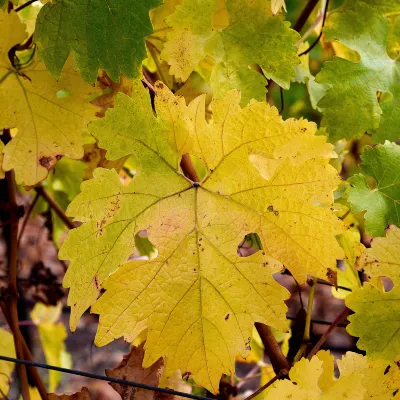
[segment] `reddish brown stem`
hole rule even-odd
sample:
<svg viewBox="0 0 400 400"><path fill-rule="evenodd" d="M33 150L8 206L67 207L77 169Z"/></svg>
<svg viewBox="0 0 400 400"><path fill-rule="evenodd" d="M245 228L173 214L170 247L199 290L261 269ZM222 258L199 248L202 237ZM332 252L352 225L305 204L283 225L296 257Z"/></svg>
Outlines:
<svg viewBox="0 0 400 400"><path fill-rule="evenodd" d="M200 182L200 178L199 178L191 160L190 155L187 153L182 155L181 166L183 172L185 176L194 182Z"/></svg>
<svg viewBox="0 0 400 400"><path fill-rule="evenodd" d="M47 391L45 386L38 372L36 367L32 366L27 366L30 376L32 380L37 388L42 399L47 400L48 398ZM20 338L22 345L23 351L23 355L24 353L23 359L33 362L33 358L28 346L25 340L20 331L19 332ZM10 315L9 310L6 305L4 301L0 301L0 307L2 311L5 318L10 326Z"/></svg>
<svg viewBox="0 0 400 400"><path fill-rule="evenodd" d="M41 187L34 188L38 194L43 197L49 205L55 212L69 229L73 229L76 227L72 220L67 217L67 216L61 208L56 202L49 194L45 188Z"/></svg>
<svg viewBox="0 0 400 400"><path fill-rule="evenodd" d="M8 229L8 279L7 300L9 312L9 324L13 335L16 354L17 358L23 359L24 357L18 318L18 298L17 275L18 247L18 226L19 218L17 213L16 192L16 188L14 175L14 171L7 171L6 174L10 219L10 223ZM24 400L30 400L28 377L26 369L24 365L18 365L17 368L22 396Z"/></svg>
<svg viewBox="0 0 400 400"><path fill-rule="evenodd" d="M284 375L282 374L278 374L270 380L256 391L246 398L243 400L251 400L270 386L281 377Z"/></svg>
<svg viewBox="0 0 400 400"><path fill-rule="evenodd" d="M276 340L270 327L266 325L260 323L256 323L255 326L259 334L263 344L266 352L270 360L274 370L277 375L279 374L280 376L287 375L291 367L288 361L282 352L281 348Z"/></svg>
<svg viewBox="0 0 400 400"><path fill-rule="evenodd" d="M342 320L346 318L349 314L349 310L346 306L345 308L336 318L327 330L322 336L313 348L309 354L307 358L310 359L316 354L325 342L329 336Z"/></svg>

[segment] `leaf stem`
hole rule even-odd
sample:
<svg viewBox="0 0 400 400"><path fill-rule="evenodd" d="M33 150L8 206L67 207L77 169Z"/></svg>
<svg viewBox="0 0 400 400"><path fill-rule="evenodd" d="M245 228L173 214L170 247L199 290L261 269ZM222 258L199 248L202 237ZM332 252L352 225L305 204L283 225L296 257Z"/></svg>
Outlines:
<svg viewBox="0 0 400 400"><path fill-rule="evenodd" d="M279 373L276 375L265 384L262 386L256 391L244 399L245 400L250 400L252 399L262 392L274 383L279 379L285 375L283 374Z"/></svg>
<svg viewBox="0 0 400 400"><path fill-rule="evenodd" d="M293 28L295 30L299 33L307 21L308 18L313 10L317 4L319 0L309 0L298 19Z"/></svg>
<svg viewBox="0 0 400 400"><path fill-rule="evenodd" d="M146 41L147 46L154 61L156 65L157 69L157 71L162 81L163 81L168 87L166 78L162 70L161 65L157 56L156 51L157 50L153 43L149 42L151 41Z"/></svg>
<svg viewBox="0 0 400 400"><path fill-rule="evenodd" d="M316 277L314 277L310 288L308 300L307 311L304 333L303 338L303 342L308 343L310 340L310 333L311 325L312 313L313 303L315 292L315 290L318 280Z"/></svg>
<svg viewBox="0 0 400 400"><path fill-rule="evenodd" d="M339 323L349 315L350 310L346 307L345 307L343 311L339 314L327 330L322 336L317 343L310 352L308 356L308 359L310 359L316 354L332 332L339 324Z"/></svg>
<svg viewBox="0 0 400 400"><path fill-rule="evenodd" d="M60 218L69 229L73 229L76 227L74 223L69 218L62 209L50 195L44 187L40 186L40 187L35 188L36 193L38 193L49 205Z"/></svg>

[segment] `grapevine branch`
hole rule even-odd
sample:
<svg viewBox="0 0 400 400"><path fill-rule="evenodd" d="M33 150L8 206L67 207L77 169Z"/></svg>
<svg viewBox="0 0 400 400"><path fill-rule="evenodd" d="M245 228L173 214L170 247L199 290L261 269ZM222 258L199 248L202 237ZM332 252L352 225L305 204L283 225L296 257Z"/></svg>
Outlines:
<svg viewBox="0 0 400 400"><path fill-rule="evenodd" d="M18 237L18 247L20 243L22 237L28 221L33 210L33 209L37 202L39 198L39 193L36 193L36 194L33 200L30 204L28 209L25 215Z"/></svg>
<svg viewBox="0 0 400 400"><path fill-rule="evenodd" d="M69 229L72 229L76 227L74 223L69 219L62 209L58 204L49 194L46 189L40 186L40 187L35 188L36 193L38 193L44 199L60 218Z"/></svg>
<svg viewBox="0 0 400 400"><path fill-rule="evenodd" d="M16 186L15 182L14 171L12 170L5 173L7 184L7 192L9 211L9 220L10 222L5 231L8 241L8 285L7 292L5 297L8 305L9 313L8 323L13 334L15 350L18 358L24 357L21 339L22 336L19 328L18 317L18 308L17 304L18 300L17 272L18 254L18 231L19 217L17 211L18 208L16 200ZM24 400L30 400L27 372L25 366L19 365L17 369L22 396ZM4 136L4 140L8 142L11 138L10 131L7 129L3 131Z"/></svg>
<svg viewBox="0 0 400 400"><path fill-rule="evenodd" d="M27 366L32 366L49 370L52 370L64 373L69 374L86 377L87 378L95 379L109 382L138 388L176 396L184 397L196 400L215 400L208 397L201 396L193 394L176 391L171 389L163 388L142 383L109 377L81 371L72 369L68 369L60 367L14 358L4 356L0 355L0 360L11 362L22 365Z"/></svg>
<svg viewBox="0 0 400 400"><path fill-rule="evenodd" d="M345 307L343 311L339 314L327 330L322 336L314 347L311 351L308 356L308 359L310 359L316 354L327 339L328 337L339 324L339 323L349 315L350 310L346 307Z"/></svg>
<svg viewBox="0 0 400 400"><path fill-rule="evenodd" d="M31 377L34 383L37 388L42 399L47 400L48 398L47 394L47 390L35 366L27 366ZM34 360L28 346L24 338L20 332L19 333L22 344L24 356L23 358L29 361ZM9 310L5 304L4 301L0 301L0 307L8 323L10 324L10 319Z"/></svg>
<svg viewBox="0 0 400 400"><path fill-rule="evenodd" d="M265 384L262 386L256 391L246 398L243 400L251 400L274 383L279 379L285 375L279 373L276 375Z"/></svg>

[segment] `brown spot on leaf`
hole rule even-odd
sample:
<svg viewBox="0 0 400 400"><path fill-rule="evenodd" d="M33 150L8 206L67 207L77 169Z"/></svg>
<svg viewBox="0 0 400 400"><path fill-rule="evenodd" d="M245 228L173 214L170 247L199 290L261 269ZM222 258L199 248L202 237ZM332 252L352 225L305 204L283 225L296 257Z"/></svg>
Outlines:
<svg viewBox="0 0 400 400"><path fill-rule="evenodd" d="M52 169L54 167L58 160L62 158L62 156L63 155L59 154L55 156L44 156L44 155L39 158L39 163L40 165L48 170Z"/></svg>
<svg viewBox="0 0 400 400"><path fill-rule="evenodd" d="M228 313L225 317L225 321L229 320L230 314Z"/></svg>
<svg viewBox="0 0 400 400"><path fill-rule="evenodd" d="M336 290L338 289L337 284L337 272L332 270L333 269L328 268L327 275L326 273L329 282L330 282L335 286Z"/></svg>
<svg viewBox="0 0 400 400"><path fill-rule="evenodd" d="M97 274L94 277L94 284L97 290L100 291L101 288L99 278Z"/></svg>

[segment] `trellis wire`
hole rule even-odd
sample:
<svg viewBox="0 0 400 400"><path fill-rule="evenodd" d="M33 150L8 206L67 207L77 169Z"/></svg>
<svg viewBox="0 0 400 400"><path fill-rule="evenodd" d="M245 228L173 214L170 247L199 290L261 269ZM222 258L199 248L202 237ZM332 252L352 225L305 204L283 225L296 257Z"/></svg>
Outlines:
<svg viewBox="0 0 400 400"><path fill-rule="evenodd" d="M11 362L18 364L26 365L60 372L75 375L81 376L93 379L101 380L114 383L138 388L173 395L184 397L196 400L216 400L211 398L177 391L170 389L162 388L137 382L114 378L81 371L54 366L49 365L10 357L0 355L0 360Z"/></svg>

